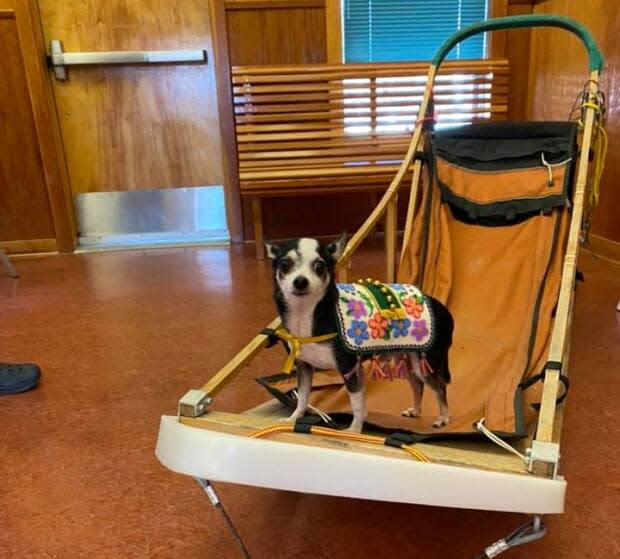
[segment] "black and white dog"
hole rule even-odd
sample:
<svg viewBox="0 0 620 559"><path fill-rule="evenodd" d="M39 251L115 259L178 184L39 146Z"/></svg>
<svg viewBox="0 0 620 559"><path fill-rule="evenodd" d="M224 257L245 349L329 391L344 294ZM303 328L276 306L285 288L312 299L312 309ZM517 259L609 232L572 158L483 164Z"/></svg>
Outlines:
<svg viewBox="0 0 620 559"><path fill-rule="evenodd" d="M335 280L335 266L345 247L346 238L344 234L334 241L324 244L313 238L301 238L278 244L266 241L267 254L273 261L274 299L284 327L295 337L308 337L337 332L338 327L334 309L338 299L338 291ZM295 421L304 415L308 407L314 369L335 369L342 373L350 399L353 415L350 431L361 432L367 413L363 375L345 375L357 365L357 356L345 350L337 337L327 341L302 345L296 362L298 389L298 400L296 408L288 420ZM439 407L439 414L433 425L439 427L448 424L450 418L446 395L450 374L448 366L448 352L452 342L453 320L447 308L435 299L428 297L429 304L434 314L436 336L432 346L424 355L433 373L424 374L419 353L409 353L411 368L408 378L413 394L413 406L402 412L403 417L416 417L420 415L423 390L425 383L435 394Z"/></svg>

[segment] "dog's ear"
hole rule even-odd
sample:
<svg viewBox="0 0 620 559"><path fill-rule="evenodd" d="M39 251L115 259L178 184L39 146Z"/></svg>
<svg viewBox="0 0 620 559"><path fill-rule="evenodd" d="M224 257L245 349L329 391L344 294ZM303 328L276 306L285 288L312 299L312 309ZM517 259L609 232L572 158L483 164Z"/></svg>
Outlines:
<svg viewBox="0 0 620 559"><path fill-rule="evenodd" d="M267 240L265 240L264 243L266 250L266 251L268 258L272 259L276 259L280 248L277 244Z"/></svg>
<svg viewBox="0 0 620 559"><path fill-rule="evenodd" d="M327 251L332 257L336 262L342 255L346 246L346 232L343 232L338 238L331 242L325 247Z"/></svg>

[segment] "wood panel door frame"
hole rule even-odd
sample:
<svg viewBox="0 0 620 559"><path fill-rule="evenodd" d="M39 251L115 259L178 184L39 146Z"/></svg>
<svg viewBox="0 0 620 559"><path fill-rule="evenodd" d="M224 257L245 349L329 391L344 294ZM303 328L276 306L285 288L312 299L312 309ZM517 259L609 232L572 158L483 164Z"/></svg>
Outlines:
<svg viewBox="0 0 620 559"><path fill-rule="evenodd" d="M10 11L15 19L22 55L39 148L54 227L56 239L56 249L60 252L72 252L77 244L77 230L73 203L64 154L62 139L51 86L51 79L46 60L46 50L42 33L36 0L1 0L0 5L0 12L5 13L5 17L10 17ZM45 246L49 248L49 242Z"/></svg>
<svg viewBox="0 0 620 559"><path fill-rule="evenodd" d="M326 39L327 41L327 62L336 64L344 62L343 55L343 30L342 7L342 0L325 0Z"/></svg>
<svg viewBox="0 0 620 559"><path fill-rule="evenodd" d="M217 86L217 97L223 158L224 176L224 191L229 232L232 243L240 243L244 241L241 196L239 178L239 166L235 133L232 81L226 15L226 0L209 0L209 6L211 18L213 50L213 63Z"/></svg>

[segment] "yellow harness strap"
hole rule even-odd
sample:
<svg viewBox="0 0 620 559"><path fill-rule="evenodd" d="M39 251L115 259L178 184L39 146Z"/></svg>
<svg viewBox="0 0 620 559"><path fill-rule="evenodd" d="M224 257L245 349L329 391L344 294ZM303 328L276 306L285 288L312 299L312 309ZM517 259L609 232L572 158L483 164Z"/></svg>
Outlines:
<svg viewBox="0 0 620 559"><path fill-rule="evenodd" d="M300 354L302 344L314 343L318 343L330 340L338 336L338 333L331 333L317 336L307 337L299 337L295 336L283 327L276 329L275 334L282 340L286 342L290 345L290 352L283 366L282 372L286 374L291 374L295 360Z"/></svg>

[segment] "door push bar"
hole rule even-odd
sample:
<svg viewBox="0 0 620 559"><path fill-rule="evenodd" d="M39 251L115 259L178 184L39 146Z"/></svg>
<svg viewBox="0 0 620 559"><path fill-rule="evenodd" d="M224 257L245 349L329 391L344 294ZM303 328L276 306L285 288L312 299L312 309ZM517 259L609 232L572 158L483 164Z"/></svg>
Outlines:
<svg viewBox="0 0 620 559"><path fill-rule="evenodd" d="M66 66L123 64L177 63L192 62L206 62L207 54L204 49L186 50L140 51L113 51L91 52L64 52L62 42L58 40L51 40L48 61L54 72L55 76L58 80L63 81L67 79Z"/></svg>

